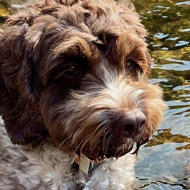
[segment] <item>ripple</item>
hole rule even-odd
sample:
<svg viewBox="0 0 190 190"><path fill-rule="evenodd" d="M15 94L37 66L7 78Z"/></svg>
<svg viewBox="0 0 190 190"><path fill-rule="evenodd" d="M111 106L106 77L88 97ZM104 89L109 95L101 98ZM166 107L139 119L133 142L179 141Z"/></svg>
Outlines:
<svg viewBox="0 0 190 190"><path fill-rule="evenodd" d="M186 2L181 2L175 4L177 5L190 5L190 1L184 1Z"/></svg>
<svg viewBox="0 0 190 190"><path fill-rule="evenodd" d="M172 108L173 106L173 108L176 107L174 108L181 106L179 107L184 106L189 106L190 108L190 102L184 102L176 100L170 100L172 101L167 101L167 105Z"/></svg>
<svg viewBox="0 0 190 190"><path fill-rule="evenodd" d="M175 37L166 39L167 40L170 41L168 40L174 41L179 39L179 37Z"/></svg>
<svg viewBox="0 0 190 190"><path fill-rule="evenodd" d="M167 37L168 36L170 35L168 34L161 33L158 33L154 34L155 37L159 39L163 39Z"/></svg>
<svg viewBox="0 0 190 190"><path fill-rule="evenodd" d="M186 65L176 64L178 63L174 64L176 63L172 63L168 64L163 64L161 67L163 70L167 70L180 71L186 71L187 70L187 66ZM152 68L160 68L160 66L159 64L154 64L153 63Z"/></svg>
<svg viewBox="0 0 190 190"><path fill-rule="evenodd" d="M186 28L186 29L181 30L181 32L189 32L190 30L190 28Z"/></svg>
<svg viewBox="0 0 190 190"><path fill-rule="evenodd" d="M182 86L178 86L172 89L175 90L181 90L190 91L190 85L186 85Z"/></svg>
<svg viewBox="0 0 190 190"><path fill-rule="evenodd" d="M174 45L176 46L174 47L184 46L190 43L187 41L178 41L178 43Z"/></svg>

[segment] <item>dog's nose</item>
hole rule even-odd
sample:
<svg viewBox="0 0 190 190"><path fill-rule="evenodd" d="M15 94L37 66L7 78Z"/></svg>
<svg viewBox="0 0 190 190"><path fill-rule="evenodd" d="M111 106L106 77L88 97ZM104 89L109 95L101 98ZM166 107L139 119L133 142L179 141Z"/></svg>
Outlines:
<svg viewBox="0 0 190 190"><path fill-rule="evenodd" d="M123 134L127 137L132 137L136 135L140 134L143 129L144 124L145 126L146 119L144 115L144 114L141 115L133 117L120 117L118 120L117 128L119 131L119 132Z"/></svg>

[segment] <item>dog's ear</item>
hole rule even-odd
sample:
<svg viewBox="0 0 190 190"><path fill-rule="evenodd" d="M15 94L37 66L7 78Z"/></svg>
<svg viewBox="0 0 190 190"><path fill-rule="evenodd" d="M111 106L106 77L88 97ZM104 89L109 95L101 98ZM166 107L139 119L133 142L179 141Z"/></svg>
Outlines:
<svg viewBox="0 0 190 190"><path fill-rule="evenodd" d="M38 65L33 58L33 50L34 46L27 40L27 34L29 26L26 22L24 18L20 18L18 14L17 16L12 17L8 19L6 23L0 31L0 98L0 113L4 120L5 126L10 137L13 143L20 144L26 144L31 142L40 140L46 133L39 111L39 103L38 101L43 87L40 81L37 73L37 69Z"/></svg>

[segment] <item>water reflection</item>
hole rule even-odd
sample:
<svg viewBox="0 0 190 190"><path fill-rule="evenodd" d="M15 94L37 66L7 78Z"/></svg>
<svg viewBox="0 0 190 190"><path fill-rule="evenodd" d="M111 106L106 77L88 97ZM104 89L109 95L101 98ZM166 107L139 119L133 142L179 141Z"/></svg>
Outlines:
<svg viewBox="0 0 190 190"><path fill-rule="evenodd" d="M186 135L176 134L172 134L172 129L170 128L168 129L164 129L158 130L149 142L145 147L151 147L157 145L169 143L183 143L185 142L190 143L190 137L189 139ZM174 113L173 115L175 115ZM190 112L190 109L189 110Z"/></svg>
<svg viewBox="0 0 190 190"><path fill-rule="evenodd" d="M150 37L148 40L151 54L154 59L154 63L152 67L151 81L154 83L159 82L164 90L164 99L166 100L170 110L165 112L165 119L160 130L155 133L149 144L142 148L139 157L139 161L136 170L137 177L136 184L137 189L151 190L155 189L164 190L169 190L174 189L178 190L183 189L190 189L190 108L190 29L190 23L189 16L190 2L178 0L170 1L161 0L157 1L149 0L134 0L138 12L140 12L143 16L143 22L148 30Z"/></svg>
<svg viewBox="0 0 190 190"><path fill-rule="evenodd" d="M3 23L9 14L8 8L10 7L8 6L6 1L2 0L0 0L0 25Z"/></svg>
<svg viewBox="0 0 190 190"><path fill-rule="evenodd" d="M186 143L175 143L173 142L169 144L163 144L152 147L148 147L144 148L143 152L141 152L142 156L139 159L139 163L142 167L137 167L136 172L139 174L137 178L136 189L145 189L150 190L161 189L166 190L177 189L175 190L184 189L190 189L190 163L188 159L186 159L190 157L190 150L181 148L189 145ZM142 159L142 157L146 157L146 160ZM172 151L172 160L170 155Z"/></svg>

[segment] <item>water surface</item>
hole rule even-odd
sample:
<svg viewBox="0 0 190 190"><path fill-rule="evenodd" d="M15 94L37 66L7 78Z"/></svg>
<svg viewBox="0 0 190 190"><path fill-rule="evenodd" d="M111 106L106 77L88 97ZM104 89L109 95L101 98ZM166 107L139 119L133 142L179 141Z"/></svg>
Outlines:
<svg viewBox="0 0 190 190"><path fill-rule="evenodd" d="M149 37L147 40L149 44L150 53L154 59L154 63L152 67L151 82L159 82L164 91L164 98L169 108L171 109L165 112L165 118L159 130L154 135L149 144L142 148L141 149L136 170L136 189L151 190L173 190L190 189L190 1L174 0L133 0L137 10L141 15L144 24L149 33Z"/></svg>

